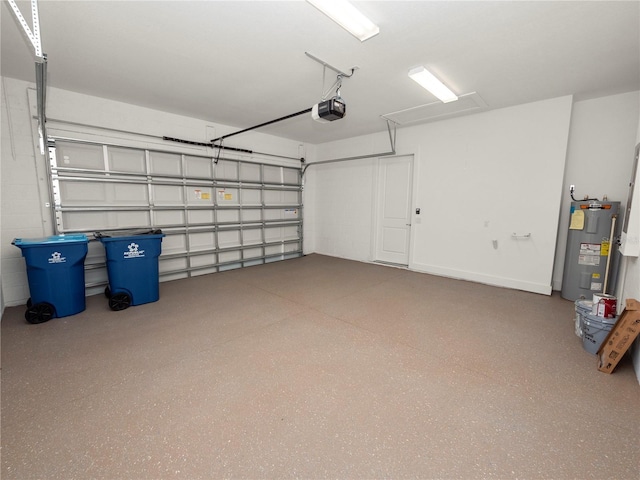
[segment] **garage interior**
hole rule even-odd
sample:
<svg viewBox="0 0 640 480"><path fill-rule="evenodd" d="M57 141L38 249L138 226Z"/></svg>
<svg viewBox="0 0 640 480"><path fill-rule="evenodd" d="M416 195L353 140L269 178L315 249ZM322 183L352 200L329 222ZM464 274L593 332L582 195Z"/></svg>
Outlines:
<svg viewBox="0 0 640 480"><path fill-rule="evenodd" d="M359 41L310 2L34 2L14 1L32 32L39 21L42 50L40 57L8 1L2 3L1 302L2 310L2 477L12 478L637 478L640 474L640 349L637 341L610 376L597 370L597 359L577 336L575 303L561 294L573 197L621 201L620 237L612 240L616 270L608 292L617 295L619 314L627 299L640 299L637 145L640 141L640 3L632 2L351 2L380 28L373 36ZM85 265L86 310L33 326L24 320L30 294L24 260L12 240L81 233L90 237ZM108 281L104 250L95 233L160 228L164 234L159 262L160 299L114 312L104 294ZM425 67L453 91L457 99L439 100L407 75ZM332 118L319 116L329 101L347 107Z"/></svg>

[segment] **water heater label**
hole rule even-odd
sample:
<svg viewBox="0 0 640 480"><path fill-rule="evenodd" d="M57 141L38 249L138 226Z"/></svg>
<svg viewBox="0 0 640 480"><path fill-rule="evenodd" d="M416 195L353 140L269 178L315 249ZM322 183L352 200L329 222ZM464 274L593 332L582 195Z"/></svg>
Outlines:
<svg viewBox="0 0 640 480"><path fill-rule="evenodd" d="M572 230L583 230L584 228L585 218L583 210L575 210L574 212L574 207L570 207L572 208L570 228Z"/></svg>
<svg viewBox="0 0 640 480"><path fill-rule="evenodd" d="M580 246L580 251L578 259L578 264L580 265L599 266L600 264L601 244L581 243Z"/></svg>
<svg viewBox="0 0 640 480"><path fill-rule="evenodd" d="M580 255L600 255L601 248L601 244L581 243L580 246Z"/></svg>
<svg viewBox="0 0 640 480"><path fill-rule="evenodd" d="M578 260L578 264L580 265L599 266L600 264L600 256L588 255L579 255Z"/></svg>

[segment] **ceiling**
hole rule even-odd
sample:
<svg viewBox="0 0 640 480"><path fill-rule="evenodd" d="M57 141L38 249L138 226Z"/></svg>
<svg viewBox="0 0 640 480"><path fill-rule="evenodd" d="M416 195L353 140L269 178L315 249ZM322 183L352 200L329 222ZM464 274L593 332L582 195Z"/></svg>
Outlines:
<svg viewBox="0 0 640 480"><path fill-rule="evenodd" d="M343 120L321 125L305 115L264 127L259 131L310 143L319 143L386 130L386 124L381 115L427 104L437 107L437 118L443 118L455 111L454 102L445 106L407 77L409 68L423 64L459 95L474 92L491 109L573 94L579 99L640 90L640 2L588 1L495 2L481 1L352 1L356 6L380 27L379 35L361 43L305 1L39 1L39 14L43 50L48 56L48 85L224 124L242 129L312 107L335 80L335 73L327 69L323 85L323 66L305 55L306 51L345 72L357 65L354 75L343 81L341 93L348 110ZM34 53L5 0L1 10L1 75L35 82ZM30 2L21 0L17 3L30 24ZM426 121L421 115L412 115L411 124Z"/></svg>

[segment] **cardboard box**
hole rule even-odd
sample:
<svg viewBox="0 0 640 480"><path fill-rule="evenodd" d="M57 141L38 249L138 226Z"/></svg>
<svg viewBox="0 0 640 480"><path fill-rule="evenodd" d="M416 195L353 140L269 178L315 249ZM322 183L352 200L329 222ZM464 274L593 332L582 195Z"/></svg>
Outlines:
<svg viewBox="0 0 640 480"><path fill-rule="evenodd" d="M598 370L607 373L612 373L615 368L626 352L631 346L636 338L640 333L640 301L633 299L627 299L625 309L616 323L603 342L597 354L598 358Z"/></svg>

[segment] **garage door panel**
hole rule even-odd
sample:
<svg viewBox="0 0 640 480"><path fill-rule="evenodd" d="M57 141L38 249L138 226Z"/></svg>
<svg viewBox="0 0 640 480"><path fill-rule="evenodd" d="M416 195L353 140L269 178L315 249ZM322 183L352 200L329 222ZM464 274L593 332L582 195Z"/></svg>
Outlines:
<svg viewBox="0 0 640 480"><path fill-rule="evenodd" d="M57 233L92 233L96 231L159 228L165 233L160 260L162 280L173 279L237 268L302 254L301 229L302 222L300 169L250 161L221 158L216 162L212 157L166 152L76 140L55 139L50 151L51 183L54 193ZM104 251L94 249L88 259L91 288L104 281Z"/></svg>
<svg viewBox="0 0 640 480"><path fill-rule="evenodd" d="M243 245L253 245L262 243L262 229L251 229L249 230L244 230L242 233Z"/></svg>
<svg viewBox="0 0 640 480"><path fill-rule="evenodd" d="M227 188L218 188L216 192L217 198L217 204L222 206L229 205L239 205L239 189L235 188Z"/></svg>
<svg viewBox="0 0 640 480"><path fill-rule="evenodd" d="M149 212L143 211L115 211L110 213L110 228L123 229L127 229L150 228L151 226Z"/></svg>
<svg viewBox="0 0 640 480"><path fill-rule="evenodd" d="M199 233L193 233L189 234L189 240L190 250L193 251L208 250L216 248L215 232L201 232Z"/></svg>
<svg viewBox="0 0 640 480"><path fill-rule="evenodd" d="M240 237L240 231L234 230L229 231L222 231L218 232L218 244L220 248L224 248L237 247L241 246Z"/></svg>
<svg viewBox="0 0 640 480"><path fill-rule="evenodd" d="M259 209L243 209L241 212L242 221L246 223L257 222L261 221L262 215L262 211Z"/></svg>
<svg viewBox="0 0 640 480"><path fill-rule="evenodd" d="M105 204L108 200L107 185L102 183L83 181L60 180L59 185L61 198L65 205L74 206L86 205L91 206Z"/></svg>
<svg viewBox="0 0 640 480"><path fill-rule="evenodd" d="M144 174L146 171L146 165L145 152L137 149L130 149L114 147L108 147L108 166L110 171L121 172L126 172Z"/></svg>
<svg viewBox="0 0 640 480"><path fill-rule="evenodd" d="M241 255L240 251L226 251L224 252L219 252L218 256L220 263L234 262L240 260L241 260ZM242 265L237 264L235 264L239 266L235 268L237 268Z"/></svg>
<svg viewBox="0 0 640 480"><path fill-rule="evenodd" d="M106 284L108 279L107 270L106 268L97 268L93 269L88 269L85 273L85 283L88 285L95 285Z"/></svg>
<svg viewBox="0 0 640 480"><path fill-rule="evenodd" d="M265 254L268 255L273 255L281 253L283 253L284 249L283 250L283 245L270 245L265 247Z"/></svg>
<svg viewBox="0 0 640 480"><path fill-rule="evenodd" d="M139 184L127 184L113 183L108 185L107 190L107 202L113 202L114 205L149 205L149 200L147 185Z"/></svg>
<svg viewBox="0 0 640 480"><path fill-rule="evenodd" d="M211 225L215 223L215 216L213 210L189 210L187 216L188 224L202 225L207 224Z"/></svg>
<svg viewBox="0 0 640 480"><path fill-rule="evenodd" d="M299 239L299 231L298 227L294 226L287 226L282 229L283 240L287 241Z"/></svg>
<svg viewBox="0 0 640 480"><path fill-rule="evenodd" d="M259 164L252 164L246 163L240 165L240 175L239 180L243 182L247 182L258 183L261 181L261 168Z"/></svg>
<svg viewBox="0 0 640 480"><path fill-rule="evenodd" d="M204 267L216 264L218 259L217 254L213 253L209 253L207 254L202 254L192 255L190 258L190 263L192 267Z"/></svg>
<svg viewBox="0 0 640 480"><path fill-rule="evenodd" d="M208 205L212 206L214 201L213 192L213 188L209 187L200 186L196 187L187 187L187 195L188 205L200 206L204 206Z"/></svg>
<svg viewBox="0 0 640 480"><path fill-rule="evenodd" d="M217 213L217 221L220 223L240 223L240 210L236 209L230 209L226 210L219 210Z"/></svg>
<svg viewBox="0 0 640 480"><path fill-rule="evenodd" d="M243 189L241 195L241 201L242 205L261 205L262 202L261 197L261 191L257 189Z"/></svg>
<svg viewBox="0 0 640 480"><path fill-rule="evenodd" d="M166 234L162 241L162 252L165 254L179 254L188 252L186 235L181 233L166 233Z"/></svg>
<svg viewBox="0 0 640 480"><path fill-rule="evenodd" d="M149 153L150 163L150 173L158 175L169 176L182 177L182 168L181 155L150 151Z"/></svg>
<svg viewBox="0 0 640 480"><path fill-rule="evenodd" d="M265 165L263 168L263 178L264 182L278 184L282 183L283 171L283 167Z"/></svg>
<svg viewBox="0 0 640 480"><path fill-rule="evenodd" d="M62 214L62 220L67 230L72 231L79 231L91 233L98 231L113 229L125 229L129 228L134 229L150 227L149 216L147 212L134 212L126 211L102 212L98 211L96 212L66 212Z"/></svg>
<svg viewBox="0 0 640 480"><path fill-rule="evenodd" d="M159 271L161 274L167 272L179 271L183 271L187 269L187 258L165 258L159 257Z"/></svg>
<svg viewBox="0 0 640 480"><path fill-rule="evenodd" d="M106 205L115 206L148 206L148 191L146 185L123 183L102 183L95 181L67 180L59 179L61 202L68 206L102 206Z"/></svg>
<svg viewBox="0 0 640 480"><path fill-rule="evenodd" d="M280 241L284 240L284 227L269 227L271 228L266 228L264 232L265 236L265 242L271 242Z"/></svg>
<svg viewBox="0 0 640 480"><path fill-rule="evenodd" d="M272 209L265 209L264 216L265 220L273 221L280 220L300 220L300 209L296 208L289 208L285 209L277 208Z"/></svg>
<svg viewBox="0 0 640 480"><path fill-rule="evenodd" d="M296 205L298 202L298 191L287 191L267 190L264 195L265 200L265 204L270 205Z"/></svg>
<svg viewBox="0 0 640 480"><path fill-rule="evenodd" d="M191 276L198 276L216 273L218 272L218 268L216 267L202 268L196 265L191 266L196 268L191 271ZM207 265L214 265L218 264L216 256L212 256L208 261Z"/></svg>
<svg viewBox="0 0 640 480"><path fill-rule="evenodd" d="M223 180L236 181L239 179L239 168L238 163L234 161L224 160L219 160L215 168L215 178L219 180Z"/></svg>
<svg viewBox="0 0 640 480"><path fill-rule="evenodd" d="M295 169L283 167L283 183L291 185L300 185L300 169Z"/></svg>
<svg viewBox="0 0 640 480"><path fill-rule="evenodd" d="M152 191L153 201L155 205L176 205L180 206L184 204L184 189L182 186L168 185L155 185L151 187Z"/></svg>
<svg viewBox="0 0 640 480"><path fill-rule="evenodd" d="M184 211L176 210L154 210L154 225L158 227L165 227L179 225L183 225L185 222L185 216Z"/></svg>
<svg viewBox="0 0 640 480"><path fill-rule="evenodd" d="M259 260L262 256L262 248L248 248L243 251L244 254L243 257L245 260L245 265L246 267L247 259L254 259Z"/></svg>
<svg viewBox="0 0 640 480"><path fill-rule="evenodd" d="M203 157L185 156L185 173L187 178L193 178L212 179L212 159L207 157Z"/></svg>
<svg viewBox="0 0 640 480"><path fill-rule="evenodd" d="M293 254L298 252L302 247L301 243L297 242L294 243L285 244L284 243L283 248L286 253Z"/></svg>
<svg viewBox="0 0 640 480"><path fill-rule="evenodd" d="M93 170L104 170L105 166L103 150L103 146L97 145L74 143L60 143L57 147L58 166L62 167L79 168Z"/></svg>

